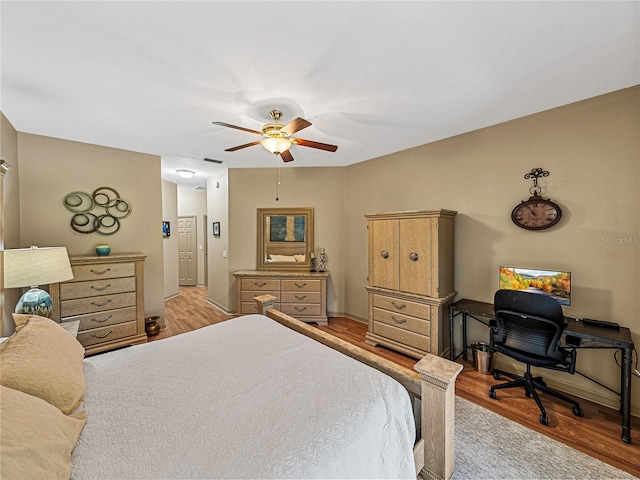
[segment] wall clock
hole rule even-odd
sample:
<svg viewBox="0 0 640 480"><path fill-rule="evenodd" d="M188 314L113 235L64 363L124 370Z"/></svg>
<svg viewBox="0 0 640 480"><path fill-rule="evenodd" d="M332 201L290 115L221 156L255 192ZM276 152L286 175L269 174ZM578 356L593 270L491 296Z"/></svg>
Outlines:
<svg viewBox="0 0 640 480"><path fill-rule="evenodd" d="M525 179L533 178L534 186L530 189L531 197L527 200L522 202L514 207L511 214L511 218L515 225L526 230L542 230L547 229L555 225L560 221L562 214L561 208L555 203L540 196L541 189L538 185L538 177L547 177L550 173L539 168L535 168L525 175Z"/></svg>

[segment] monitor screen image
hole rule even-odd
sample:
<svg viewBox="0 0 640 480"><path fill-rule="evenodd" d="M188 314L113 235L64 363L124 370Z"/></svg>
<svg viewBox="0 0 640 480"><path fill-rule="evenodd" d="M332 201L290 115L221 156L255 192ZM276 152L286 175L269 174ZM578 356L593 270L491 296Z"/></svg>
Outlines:
<svg viewBox="0 0 640 480"><path fill-rule="evenodd" d="M514 267L500 267L499 284L500 289L518 290L547 295L556 300L562 305L571 306L571 273L563 271L542 270L538 269Z"/></svg>

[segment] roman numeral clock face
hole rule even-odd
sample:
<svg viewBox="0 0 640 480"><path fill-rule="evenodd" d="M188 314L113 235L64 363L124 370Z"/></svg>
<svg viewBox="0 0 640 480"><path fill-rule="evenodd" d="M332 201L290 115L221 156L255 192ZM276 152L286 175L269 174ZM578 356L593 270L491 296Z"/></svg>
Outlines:
<svg viewBox="0 0 640 480"><path fill-rule="evenodd" d="M559 206L549 200L544 199L538 195L534 195L527 200L522 202L513 209L511 216L513 222L519 227L529 230L541 230L549 228L558 223L561 217L561 210Z"/></svg>

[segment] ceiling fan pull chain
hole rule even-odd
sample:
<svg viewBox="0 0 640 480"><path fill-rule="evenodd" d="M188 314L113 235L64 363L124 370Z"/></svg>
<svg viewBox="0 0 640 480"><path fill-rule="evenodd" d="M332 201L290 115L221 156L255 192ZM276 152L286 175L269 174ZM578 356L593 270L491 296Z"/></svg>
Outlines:
<svg viewBox="0 0 640 480"><path fill-rule="evenodd" d="M277 172L276 192L276 201L279 201L279 196L280 176L280 163L278 159ZM278 158L277 155L276 158Z"/></svg>

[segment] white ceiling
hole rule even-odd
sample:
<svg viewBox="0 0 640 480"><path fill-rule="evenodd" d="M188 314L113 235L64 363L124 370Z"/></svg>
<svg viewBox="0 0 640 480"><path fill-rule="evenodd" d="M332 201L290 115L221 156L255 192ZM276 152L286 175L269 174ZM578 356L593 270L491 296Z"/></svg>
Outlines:
<svg viewBox="0 0 640 480"><path fill-rule="evenodd" d="M348 165L640 83L640 1L568 2L289 1L61 2L17 2L1 0L1 110L18 131L161 155L163 178L189 188L206 185L206 177L222 168L276 166L279 159L258 145L229 154L223 149L260 139L249 133L211 125L216 120L260 131L273 107L284 111L283 124L300 115L314 124L295 136L340 146L336 154L295 145L290 149L296 161L288 166L333 166ZM174 172L179 167L198 172L190 181L181 180ZM202 161L206 157L225 161L222 166Z"/></svg>

